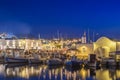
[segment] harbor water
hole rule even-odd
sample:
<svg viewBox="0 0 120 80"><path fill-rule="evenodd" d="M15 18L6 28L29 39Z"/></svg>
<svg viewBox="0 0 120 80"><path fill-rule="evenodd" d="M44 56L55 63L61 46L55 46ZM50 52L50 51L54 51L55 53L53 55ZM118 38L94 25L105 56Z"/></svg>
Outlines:
<svg viewBox="0 0 120 80"><path fill-rule="evenodd" d="M9 64L3 65L5 64L0 64L0 80L120 80L120 71L119 69L111 68L107 69L109 68L94 69L96 68L83 68L77 69L69 68L64 66L60 66L54 67L56 66L39 65L34 65L18 64Z"/></svg>

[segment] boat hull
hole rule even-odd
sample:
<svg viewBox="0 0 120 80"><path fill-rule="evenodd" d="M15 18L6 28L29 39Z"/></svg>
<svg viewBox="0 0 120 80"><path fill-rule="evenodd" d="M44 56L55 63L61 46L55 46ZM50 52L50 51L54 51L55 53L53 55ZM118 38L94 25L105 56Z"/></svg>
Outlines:
<svg viewBox="0 0 120 80"><path fill-rule="evenodd" d="M9 57L5 58L5 63L28 63L28 60L27 59L19 58L7 58Z"/></svg>

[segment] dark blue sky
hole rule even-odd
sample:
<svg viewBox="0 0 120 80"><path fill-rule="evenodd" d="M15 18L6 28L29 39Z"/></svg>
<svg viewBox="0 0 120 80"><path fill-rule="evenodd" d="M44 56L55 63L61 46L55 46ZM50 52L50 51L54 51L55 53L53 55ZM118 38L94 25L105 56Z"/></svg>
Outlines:
<svg viewBox="0 0 120 80"><path fill-rule="evenodd" d="M100 35L102 36L104 35L113 38L120 38L120 6L119 1L97 0L0 0L0 32L11 32L21 34L32 34L36 35L39 33L43 36L52 36L56 34L58 29L62 34L70 36L79 37L83 32L89 28L91 32L94 31Z"/></svg>

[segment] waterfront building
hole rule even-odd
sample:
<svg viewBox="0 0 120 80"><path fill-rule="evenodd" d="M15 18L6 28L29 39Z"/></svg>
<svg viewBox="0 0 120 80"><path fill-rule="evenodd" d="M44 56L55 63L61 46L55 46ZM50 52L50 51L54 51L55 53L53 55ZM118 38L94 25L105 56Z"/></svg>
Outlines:
<svg viewBox="0 0 120 80"><path fill-rule="evenodd" d="M96 57L103 58L115 58L116 60L120 60L120 41L118 40L116 40L110 39L106 37L102 37L96 41L93 45L94 45L94 53L98 56Z"/></svg>
<svg viewBox="0 0 120 80"><path fill-rule="evenodd" d="M107 38L108 37L103 37L99 38L96 42L92 43L87 43L86 33L84 33L83 37L78 39L71 39L65 40L61 39L63 40L54 39L50 40L44 39L30 39L22 38L24 39L13 37L8 37L10 38L4 37L6 38L1 37L0 40L0 50L4 50L9 48L10 49L23 49L28 50L33 49L45 51L62 51L71 56L74 55L76 55L78 58L83 59L87 59L90 53L91 54L96 54L97 57L102 58L108 58L112 56L114 56L114 58L120 59L120 42L119 40L115 40ZM4 35L5 37L5 34Z"/></svg>
<svg viewBox="0 0 120 80"><path fill-rule="evenodd" d="M115 57L111 57L116 59L119 60L120 60L120 41L118 40L116 40L110 39L106 37L102 37L100 38L95 42L90 44L85 43L87 44L80 43L78 44L73 45L76 47L72 47L75 49L71 49L69 52L69 54L74 55L72 54L76 54L77 57L83 59L87 59L90 53L91 54L96 54L97 58L110 58L111 56L111 55Z"/></svg>
<svg viewBox="0 0 120 80"><path fill-rule="evenodd" d="M78 58L83 59L88 59L89 54L93 54L94 51L93 50L94 47L93 44L78 44L77 47L78 51L79 49L79 54L77 54Z"/></svg>
<svg viewBox="0 0 120 80"><path fill-rule="evenodd" d="M39 40L25 39L0 39L0 49L2 49L0 50L9 48L13 49L17 48L18 49L27 49L25 50L32 49L40 49L41 43L41 41Z"/></svg>

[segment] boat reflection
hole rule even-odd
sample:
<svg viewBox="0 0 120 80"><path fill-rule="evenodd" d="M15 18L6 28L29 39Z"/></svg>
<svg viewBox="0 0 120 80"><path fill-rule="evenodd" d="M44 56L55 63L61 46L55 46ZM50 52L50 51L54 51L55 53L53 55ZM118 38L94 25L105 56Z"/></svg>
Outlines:
<svg viewBox="0 0 120 80"><path fill-rule="evenodd" d="M9 67L7 66L6 68L6 65L2 65L1 63L0 68L0 79L6 80L7 79L15 80L14 79L26 80L30 80L28 79L33 80L119 80L120 78L120 70L110 69L98 69L100 70L92 69L87 69L83 68L73 71L73 70L71 71L66 69L64 66L58 67L49 68L48 66L44 65L34 66L36 65L31 66L33 65L26 65L19 67L21 66L17 67Z"/></svg>

